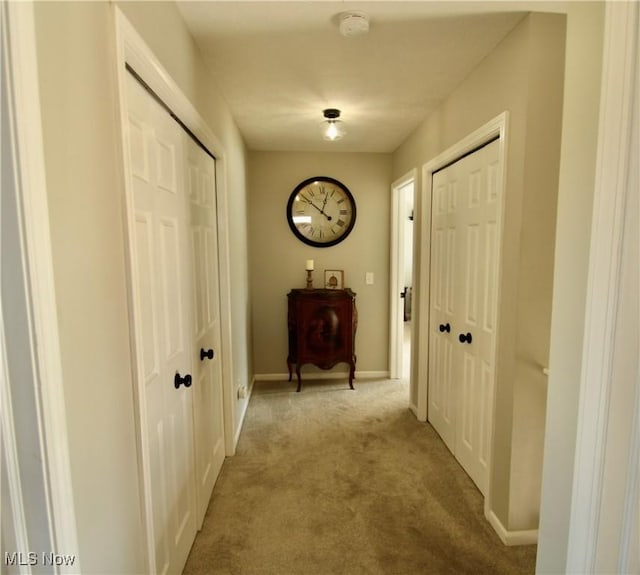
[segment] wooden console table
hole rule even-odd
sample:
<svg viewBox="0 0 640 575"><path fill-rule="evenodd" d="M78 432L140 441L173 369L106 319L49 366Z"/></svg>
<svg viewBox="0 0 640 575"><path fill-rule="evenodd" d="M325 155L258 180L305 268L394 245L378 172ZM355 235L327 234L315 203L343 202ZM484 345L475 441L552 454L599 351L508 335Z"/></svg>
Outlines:
<svg viewBox="0 0 640 575"><path fill-rule="evenodd" d="M353 379L355 375L355 336L357 325L357 311L355 301L355 293L348 289L292 289L288 296L288 337L289 347L287 361L290 382L292 378L292 366L295 366L298 384L297 391L301 390L301 378L300 369L303 364L310 363L322 369L329 369L341 362L349 363L349 387L354 390Z"/></svg>

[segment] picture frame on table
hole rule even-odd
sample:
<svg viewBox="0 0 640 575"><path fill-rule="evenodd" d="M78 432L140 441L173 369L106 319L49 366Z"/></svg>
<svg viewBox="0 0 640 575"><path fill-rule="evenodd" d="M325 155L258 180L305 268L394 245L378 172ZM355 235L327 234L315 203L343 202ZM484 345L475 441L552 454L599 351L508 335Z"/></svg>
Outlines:
<svg viewBox="0 0 640 575"><path fill-rule="evenodd" d="M325 289L344 289L344 270L324 270L324 281Z"/></svg>

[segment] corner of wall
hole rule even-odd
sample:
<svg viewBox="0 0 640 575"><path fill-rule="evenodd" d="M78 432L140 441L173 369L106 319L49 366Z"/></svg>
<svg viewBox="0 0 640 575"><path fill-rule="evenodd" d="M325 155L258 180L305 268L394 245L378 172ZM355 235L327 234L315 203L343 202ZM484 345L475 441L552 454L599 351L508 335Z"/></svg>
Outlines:
<svg viewBox="0 0 640 575"><path fill-rule="evenodd" d="M548 367L554 258L563 100L565 39L565 16L561 14L545 14L533 13L529 20L528 68L529 76L527 100L524 172L517 294L517 327L515 353L508 523L508 529L538 529L546 409L547 379L544 370Z"/></svg>
<svg viewBox="0 0 640 575"><path fill-rule="evenodd" d="M586 297L586 286L595 182L595 166L598 132L604 21L604 2L576 2L569 5L567 12L565 73L560 170L554 267L554 276L548 386L537 569L541 573L565 572L566 564L576 438Z"/></svg>

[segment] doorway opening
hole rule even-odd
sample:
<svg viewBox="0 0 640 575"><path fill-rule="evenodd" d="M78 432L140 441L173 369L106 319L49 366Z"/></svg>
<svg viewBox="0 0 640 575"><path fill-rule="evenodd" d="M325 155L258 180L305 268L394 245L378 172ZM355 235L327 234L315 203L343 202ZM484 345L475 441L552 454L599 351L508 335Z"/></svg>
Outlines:
<svg viewBox="0 0 640 575"><path fill-rule="evenodd" d="M413 325L412 320L414 264L414 210L416 174L414 170L392 185L391 260L391 274L390 353L390 378L411 381L411 352Z"/></svg>

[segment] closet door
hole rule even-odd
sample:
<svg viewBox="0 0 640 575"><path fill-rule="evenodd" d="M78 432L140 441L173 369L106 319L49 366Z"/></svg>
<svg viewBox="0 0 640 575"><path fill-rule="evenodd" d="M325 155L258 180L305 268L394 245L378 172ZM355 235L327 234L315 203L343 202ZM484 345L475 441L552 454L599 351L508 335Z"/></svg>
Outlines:
<svg viewBox="0 0 640 575"><path fill-rule="evenodd" d="M456 215L460 237L458 311L455 323L455 336L458 397L455 456L484 495L487 483L490 434L493 414L494 349L497 296L498 180L498 159L499 143L495 141L460 161L457 167L462 182L460 200Z"/></svg>
<svg viewBox="0 0 640 575"><path fill-rule="evenodd" d="M494 377L495 326L497 305L499 170L499 142L495 141L434 175L431 289L431 341L429 396L429 419L453 453L484 495L487 486ZM442 220L446 220L446 228L449 233L448 244L455 247L440 255L438 232L443 226ZM446 190L447 202L446 219L441 208L435 204L443 193L439 189ZM450 324L450 330L443 333L440 327L443 323ZM438 296L442 289L451 300ZM439 417L439 411L446 413L448 418Z"/></svg>
<svg viewBox="0 0 640 575"><path fill-rule="evenodd" d="M457 261L457 250L459 243L456 215L458 196L458 186L457 175L453 169L439 171L433 176L431 258L431 283L430 294L431 298L429 356L429 391L428 418L451 451L455 450L456 427L456 393L454 363L455 342L453 336L456 323L457 303L456 289Z"/></svg>
<svg viewBox="0 0 640 575"><path fill-rule="evenodd" d="M192 331L190 254L182 131L175 122L131 76L127 78L128 138L134 220L131 241L133 261L135 328L136 333L143 458L145 477L145 502L149 535L153 543L150 547L151 570L156 573L181 573L196 533L193 433L193 406L191 382L192 351L190 338Z"/></svg>
<svg viewBox="0 0 640 575"><path fill-rule="evenodd" d="M222 379L220 357L220 323L215 181L215 161L184 132L183 136L187 166L187 184L189 192L190 228L192 262L193 324L192 337L194 389L194 434L196 454L197 512L199 527L202 523L215 482L219 474L225 456L224 437Z"/></svg>

